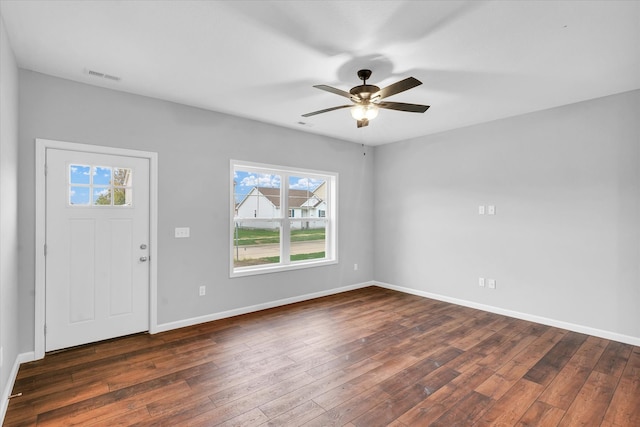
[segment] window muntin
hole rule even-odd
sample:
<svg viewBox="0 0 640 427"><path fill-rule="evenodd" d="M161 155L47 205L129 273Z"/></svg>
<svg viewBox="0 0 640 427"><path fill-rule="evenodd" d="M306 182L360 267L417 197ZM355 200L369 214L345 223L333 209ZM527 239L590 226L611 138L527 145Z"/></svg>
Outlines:
<svg viewBox="0 0 640 427"><path fill-rule="evenodd" d="M133 175L132 169L116 167L88 165L71 164L68 166L69 176L68 205L73 206L132 206L133 200L133 183L132 179Z"/></svg>
<svg viewBox="0 0 640 427"><path fill-rule="evenodd" d="M233 217L231 223L231 277L291 269L337 262L336 253L336 234L335 201L337 174L309 171L268 165L231 161Z"/></svg>

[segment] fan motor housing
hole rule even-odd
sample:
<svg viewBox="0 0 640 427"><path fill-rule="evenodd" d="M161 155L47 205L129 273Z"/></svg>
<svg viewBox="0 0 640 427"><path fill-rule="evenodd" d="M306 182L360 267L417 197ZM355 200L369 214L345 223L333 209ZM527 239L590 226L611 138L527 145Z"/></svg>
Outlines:
<svg viewBox="0 0 640 427"><path fill-rule="evenodd" d="M380 91L380 87L373 85L358 85L360 86L353 87L350 91L351 94L358 97L363 100L370 99L371 95L372 95Z"/></svg>

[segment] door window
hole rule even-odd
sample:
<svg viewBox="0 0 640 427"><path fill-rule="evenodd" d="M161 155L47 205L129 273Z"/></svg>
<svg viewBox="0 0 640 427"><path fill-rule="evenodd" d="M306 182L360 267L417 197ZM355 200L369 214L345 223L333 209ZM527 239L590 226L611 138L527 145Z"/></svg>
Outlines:
<svg viewBox="0 0 640 427"><path fill-rule="evenodd" d="M129 168L89 165L69 164L69 175L68 195L69 205L74 206L132 206L133 202L132 194L133 190L132 186L133 182L133 171Z"/></svg>

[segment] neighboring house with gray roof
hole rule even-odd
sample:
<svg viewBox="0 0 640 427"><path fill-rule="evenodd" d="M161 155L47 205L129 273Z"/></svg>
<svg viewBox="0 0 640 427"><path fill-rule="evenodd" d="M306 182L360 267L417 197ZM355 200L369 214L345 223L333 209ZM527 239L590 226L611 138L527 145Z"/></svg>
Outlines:
<svg viewBox="0 0 640 427"><path fill-rule="evenodd" d="M248 218L277 218L281 216L280 212L281 204L279 188L259 187L255 187L237 204L235 214L237 219ZM294 220L300 219L302 221L294 221L292 228L307 228L324 227L324 221L309 221L308 218L321 218L325 217L326 211L326 202L312 191L289 189L289 212L288 217ZM252 221L245 224L238 224L242 226L257 228L275 228L279 225L271 221Z"/></svg>

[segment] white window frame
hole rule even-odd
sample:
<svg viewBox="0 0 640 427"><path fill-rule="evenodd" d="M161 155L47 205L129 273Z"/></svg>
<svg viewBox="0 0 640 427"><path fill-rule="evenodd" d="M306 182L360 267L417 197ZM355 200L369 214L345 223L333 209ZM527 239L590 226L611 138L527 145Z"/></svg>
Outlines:
<svg viewBox="0 0 640 427"><path fill-rule="evenodd" d="M239 277L315 267L338 263L337 242L338 237L337 228L338 221L337 214L337 189L338 173L242 161L231 159L230 164L230 191L229 252L230 278ZM259 174L273 174L281 176L281 183L280 194L281 206L279 210L282 216L271 220L280 223L281 230L280 241L280 262L278 263L235 268L234 263L234 238L236 218L236 203L234 191L234 176L236 170L252 172ZM285 217L284 213L289 213L289 204L288 191L290 176L297 176L321 179L326 182L326 217L313 219L325 222L325 258L295 261L289 261L289 253L291 222L300 220L300 218ZM264 221L264 218L256 218L248 217L242 218L242 222Z"/></svg>

